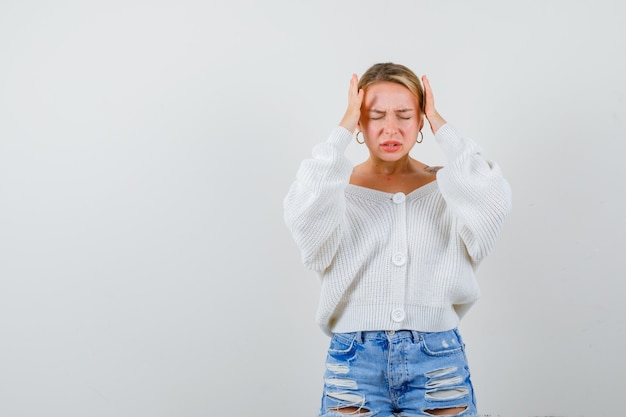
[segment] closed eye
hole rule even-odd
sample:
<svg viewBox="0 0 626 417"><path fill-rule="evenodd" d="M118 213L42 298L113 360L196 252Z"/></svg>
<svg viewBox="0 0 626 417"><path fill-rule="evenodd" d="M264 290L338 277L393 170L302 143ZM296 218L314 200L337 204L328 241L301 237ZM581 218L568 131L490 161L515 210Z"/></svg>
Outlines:
<svg viewBox="0 0 626 417"><path fill-rule="evenodd" d="M407 109L409 108L405 109L400 109L396 111L396 114L399 119L408 120L412 118L414 114L414 110L412 109Z"/></svg>
<svg viewBox="0 0 626 417"><path fill-rule="evenodd" d="M370 109L369 115L371 120L379 120L383 118L386 114L386 112L380 110L372 109L371 111Z"/></svg>

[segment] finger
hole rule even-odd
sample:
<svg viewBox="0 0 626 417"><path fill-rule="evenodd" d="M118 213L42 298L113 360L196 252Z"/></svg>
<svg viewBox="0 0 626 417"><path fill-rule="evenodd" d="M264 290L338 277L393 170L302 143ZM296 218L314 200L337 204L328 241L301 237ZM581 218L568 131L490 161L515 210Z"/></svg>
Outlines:
<svg viewBox="0 0 626 417"><path fill-rule="evenodd" d="M434 109L434 99L431 86L429 81L426 75L422 75L422 82L424 87L425 101L425 108L432 109L430 108Z"/></svg>
<svg viewBox="0 0 626 417"><path fill-rule="evenodd" d="M358 93L358 77L357 75L353 73L350 82L350 89L349 91L350 95L357 95Z"/></svg>
<svg viewBox="0 0 626 417"><path fill-rule="evenodd" d="M424 90L426 95L428 96L432 96L432 90L428 79L426 75L425 75L423 76L422 77L422 82L424 86Z"/></svg>
<svg viewBox="0 0 626 417"><path fill-rule="evenodd" d="M364 93L362 89L359 89L351 98L349 105L350 108L359 113L359 117L360 117L360 113L363 102Z"/></svg>
<svg viewBox="0 0 626 417"><path fill-rule="evenodd" d="M350 80L350 87L352 88L356 85L358 84L358 80L357 75L353 73Z"/></svg>

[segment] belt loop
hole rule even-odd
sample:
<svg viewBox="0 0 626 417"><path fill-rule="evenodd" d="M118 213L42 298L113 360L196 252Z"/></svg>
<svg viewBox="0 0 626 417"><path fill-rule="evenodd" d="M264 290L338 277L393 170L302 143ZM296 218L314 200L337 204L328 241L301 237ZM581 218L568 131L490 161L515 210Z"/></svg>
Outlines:
<svg viewBox="0 0 626 417"><path fill-rule="evenodd" d="M413 339L413 343L419 343L421 336L419 331L411 330L412 337Z"/></svg>
<svg viewBox="0 0 626 417"><path fill-rule="evenodd" d="M363 342L363 333L362 331L359 331L355 332L355 340L360 344L364 343Z"/></svg>

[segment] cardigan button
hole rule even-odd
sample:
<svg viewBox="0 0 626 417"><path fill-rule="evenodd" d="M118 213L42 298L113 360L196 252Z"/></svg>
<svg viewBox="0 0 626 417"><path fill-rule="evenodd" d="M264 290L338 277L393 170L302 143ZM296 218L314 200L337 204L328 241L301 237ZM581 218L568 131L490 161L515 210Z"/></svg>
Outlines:
<svg viewBox="0 0 626 417"><path fill-rule="evenodd" d="M393 199L392 197L393 202L397 204L401 204L405 202L406 198L405 194L401 192L397 192L399 193L394 194Z"/></svg>
<svg viewBox="0 0 626 417"><path fill-rule="evenodd" d="M401 253L397 253L393 255L392 260L393 264L397 266L403 266L406 262L406 256Z"/></svg>
<svg viewBox="0 0 626 417"><path fill-rule="evenodd" d="M406 315L404 310L400 308L398 308L393 310L391 315L394 322L401 322L405 319Z"/></svg>

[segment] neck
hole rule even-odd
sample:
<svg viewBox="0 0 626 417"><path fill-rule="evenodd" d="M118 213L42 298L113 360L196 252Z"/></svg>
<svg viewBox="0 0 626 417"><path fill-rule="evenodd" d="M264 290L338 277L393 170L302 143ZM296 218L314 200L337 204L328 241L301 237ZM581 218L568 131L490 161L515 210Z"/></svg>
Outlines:
<svg viewBox="0 0 626 417"><path fill-rule="evenodd" d="M394 176L403 175L414 171L414 166L415 161L407 155L396 161L386 161L370 157L366 162L366 164L371 171L373 173L377 175Z"/></svg>

